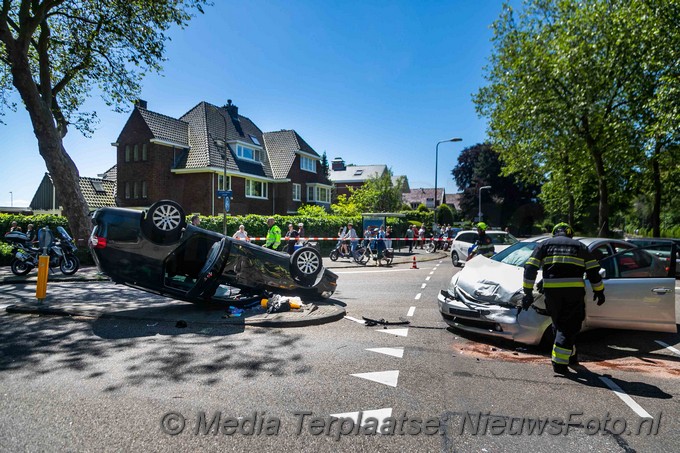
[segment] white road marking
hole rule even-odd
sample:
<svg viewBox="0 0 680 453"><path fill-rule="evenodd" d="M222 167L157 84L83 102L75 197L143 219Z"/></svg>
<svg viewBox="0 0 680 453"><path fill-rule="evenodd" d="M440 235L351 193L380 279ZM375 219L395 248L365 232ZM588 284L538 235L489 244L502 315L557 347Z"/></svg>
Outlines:
<svg viewBox="0 0 680 453"><path fill-rule="evenodd" d="M411 306L409 309L408 314L407 312L407 317L412 317L414 313L416 308L415 306Z"/></svg>
<svg viewBox="0 0 680 453"><path fill-rule="evenodd" d="M394 357L401 358L403 358L404 349L403 347L400 347L396 348L368 348L365 350L369 351L387 355Z"/></svg>
<svg viewBox="0 0 680 453"><path fill-rule="evenodd" d="M360 320L356 318L349 316L345 316L344 318L361 324L365 325L365 321L364 320Z"/></svg>
<svg viewBox="0 0 680 453"><path fill-rule="evenodd" d="M426 283L422 283L421 288L422 289L423 289L428 285Z"/></svg>
<svg viewBox="0 0 680 453"><path fill-rule="evenodd" d="M662 341L656 340L655 341L656 343L666 348L677 355L680 356L680 350L674 347L669 345Z"/></svg>
<svg viewBox="0 0 680 453"><path fill-rule="evenodd" d="M383 269L379 270L365 269L367 270L349 271L338 271L334 270L332 271L336 274L352 274L373 273L397 272L398 272L411 270L409 269Z"/></svg>
<svg viewBox="0 0 680 453"><path fill-rule="evenodd" d="M403 328L399 329L376 329L376 331L395 335L405 337L407 337L408 333L408 328Z"/></svg>
<svg viewBox="0 0 680 453"><path fill-rule="evenodd" d="M329 414L333 417L340 418L349 418L353 420L355 424L359 424L361 426L365 426L366 424L365 420L372 418L376 418L379 422L378 426L382 426L384 420L391 416L392 412L392 408L381 408L383 409L367 410L363 411L353 412L334 414ZM379 429L375 431L379 434L381 434Z"/></svg>
<svg viewBox="0 0 680 453"><path fill-rule="evenodd" d="M429 275L432 275L434 272L434 270L430 272Z"/></svg>
<svg viewBox="0 0 680 453"><path fill-rule="evenodd" d="M385 371L364 373L352 374L350 375L357 377L379 383L385 385L393 387L397 387L397 383L399 375L399 370L391 370L389 371Z"/></svg>
<svg viewBox="0 0 680 453"><path fill-rule="evenodd" d="M415 298L413 299L418 300L421 298L421 293L417 293L419 294L416 294Z"/></svg>
<svg viewBox="0 0 680 453"><path fill-rule="evenodd" d="M427 281L428 281L432 278L429 276L424 279Z"/></svg>
<svg viewBox="0 0 680 453"><path fill-rule="evenodd" d="M615 383L609 378L600 376L599 379L605 383L615 394L635 412L642 418L654 418L646 411L627 394Z"/></svg>

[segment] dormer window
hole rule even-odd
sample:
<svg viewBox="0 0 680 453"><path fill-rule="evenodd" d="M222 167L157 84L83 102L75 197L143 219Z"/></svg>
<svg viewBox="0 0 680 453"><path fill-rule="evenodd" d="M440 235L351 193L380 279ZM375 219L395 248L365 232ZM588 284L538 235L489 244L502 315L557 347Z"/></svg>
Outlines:
<svg viewBox="0 0 680 453"><path fill-rule="evenodd" d="M262 162L261 150L255 149L239 144L237 147L237 156L242 159L253 160L253 161Z"/></svg>
<svg viewBox="0 0 680 453"><path fill-rule="evenodd" d="M359 170L355 170L354 176L358 176L362 175L364 170L362 169L357 169Z"/></svg>
<svg viewBox="0 0 680 453"><path fill-rule="evenodd" d="M300 156L300 168L303 170L310 172L316 173L316 161L307 157L303 156Z"/></svg>

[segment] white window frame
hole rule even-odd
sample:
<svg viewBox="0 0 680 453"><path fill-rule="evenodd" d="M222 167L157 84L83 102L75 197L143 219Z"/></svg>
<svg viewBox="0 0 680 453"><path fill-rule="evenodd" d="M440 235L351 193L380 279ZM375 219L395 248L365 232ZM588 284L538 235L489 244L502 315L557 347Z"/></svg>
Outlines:
<svg viewBox="0 0 680 453"><path fill-rule="evenodd" d="M231 176L227 174L227 187L225 188L222 183L224 178L224 175L218 173L217 186L217 190L231 190L232 183L231 182Z"/></svg>
<svg viewBox="0 0 680 453"><path fill-rule="evenodd" d="M301 184L293 183L292 186L292 200L295 201L301 201Z"/></svg>
<svg viewBox="0 0 680 453"><path fill-rule="evenodd" d="M321 186L316 186L315 189L315 197L316 201L322 203L326 204L330 204L331 198L331 191L329 188ZM326 196L323 200L321 196L320 196L322 192L325 192Z"/></svg>
<svg viewBox="0 0 680 453"><path fill-rule="evenodd" d="M237 151L236 153L238 158L241 159L261 163L262 161L262 150L258 148L251 145L251 146L241 144L237 144L236 147ZM244 150L246 149L252 151L253 158L244 156Z"/></svg>
<svg viewBox="0 0 680 453"><path fill-rule="evenodd" d="M316 173L316 160L310 158L306 156L300 155L300 169L307 172Z"/></svg>
<svg viewBox="0 0 680 453"><path fill-rule="evenodd" d="M268 189L269 183L259 180L245 178L245 194L246 198L264 199L268 199ZM261 184L261 189L262 195L253 195L253 184Z"/></svg>

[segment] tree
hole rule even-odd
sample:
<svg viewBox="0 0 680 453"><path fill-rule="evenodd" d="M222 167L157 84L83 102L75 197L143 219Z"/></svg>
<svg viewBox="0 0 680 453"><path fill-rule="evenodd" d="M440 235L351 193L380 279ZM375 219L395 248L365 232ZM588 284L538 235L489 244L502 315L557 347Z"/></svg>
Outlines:
<svg viewBox="0 0 680 453"><path fill-rule="evenodd" d="M437 222L441 225L445 225L454 223L454 215L451 208L447 204L443 204L438 207L437 214L438 217Z"/></svg>
<svg viewBox="0 0 680 453"><path fill-rule="evenodd" d="M658 115L665 134L677 133L678 62L677 50L677 2L673 0L595 0L588 2L572 0L530 0L517 21L511 8L507 6L502 16L494 25L494 50L486 76L489 83L474 96L478 111L489 118L489 131L493 145L500 153L507 171L526 181L536 181L544 176L548 182L559 182L564 196L578 195L578 185L589 179L596 182L598 205L598 231L606 235L609 230L610 194L624 190L619 184L630 177L632 170L648 160L639 137L641 129L649 131L649 118L642 114L643 105L655 106L654 112L668 111L667 107L675 106L672 114ZM646 87L659 87L654 96L644 96ZM575 199L569 202L572 206L578 204Z"/></svg>
<svg viewBox="0 0 680 453"><path fill-rule="evenodd" d="M401 189L404 183L404 177L399 177L394 184L392 180L392 172L389 168L383 175L370 177L361 187L357 188L349 187L350 195L349 199L356 207L361 212L396 212L402 205L402 197Z"/></svg>
<svg viewBox="0 0 680 453"><path fill-rule="evenodd" d="M38 143L38 148L59 194L74 237L87 239L90 228L86 203L80 191L78 170L62 144L70 125L89 136L97 114L78 111L91 92L97 87L106 103L117 111L139 94L141 78L149 71L160 71L167 38L166 31L174 24L184 28L192 16L188 11L195 9L201 12L206 0L177 0L165 1L143 0L114 0L102 2L95 0L4 0L0 9L0 107L17 108L9 103L7 94L13 87L19 95L30 117Z"/></svg>
<svg viewBox="0 0 680 453"><path fill-rule="evenodd" d="M324 151L322 156L321 163L322 173L326 178L327 180L330 175L330 170L326 151Z"/></svg>

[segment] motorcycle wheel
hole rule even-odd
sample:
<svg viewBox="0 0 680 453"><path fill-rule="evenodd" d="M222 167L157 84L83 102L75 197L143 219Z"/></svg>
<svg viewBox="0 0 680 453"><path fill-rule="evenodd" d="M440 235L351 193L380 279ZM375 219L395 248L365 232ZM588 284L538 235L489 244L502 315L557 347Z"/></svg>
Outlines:
<svg viewBox="0 0 680 453"><path fill-rule="evenodd" d="M11 272L17 276L22 276L28 274L32 268L32 266L28 264L17 259L13 259L11 263Z"/></svg>
<svg viewBox="0 0 680 453"><path fill-rule="evenodd" d="M78 258L74 255L65 255L60 261L59 265L61 272L65 275L73 275L79 268L80 263Z"/></svg>
<svg viewBox="0 0 680 453"><path fill-rule="evenodd" d="M329 257L332 261L336 261L338 258L338 254L337 250L333 250L332 252L331 250Z"/></svg>
<svg viewBox="0 0 680 453"><path fill-rule="evenodd" d="M435 246L434 242L430 242L426 244L425 249L426 253L433 253L435 250Z"/></svg>

